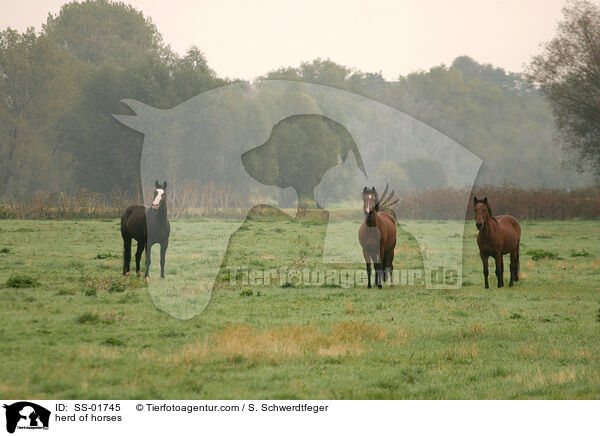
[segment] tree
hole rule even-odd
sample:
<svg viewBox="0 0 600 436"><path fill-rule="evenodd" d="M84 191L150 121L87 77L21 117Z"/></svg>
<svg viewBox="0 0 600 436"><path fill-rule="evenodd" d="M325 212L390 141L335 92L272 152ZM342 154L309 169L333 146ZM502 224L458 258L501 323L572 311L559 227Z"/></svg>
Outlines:
<svg viewBox="0 0 600 436"><path fill-rule="evenodd" d="M113 2L106 0L96 0L79 3L72 2L62 6L58 15L49 14L47 21L43 28L45 34L56 41L58 45L68 50L83 61L98 65L110 65L125 68L151 52L161 51L166 57L170 51L162 45L162 37L150 19L144 17L143 13L130 6L120 2Z"/></svg>
<svg viewBox="0 0 600 436"><path fill-rule="evenodd" d="M556 119L560 137L568 148L574 152L573 161L579 170L591 169L600 181L600 8L588 1L573 1L563 9L564 19L559 25L556 36L545 45L543 52L533 57L527 72L528 79L539 87L540 91L549 99Z"/></svg>
<svg viewBox="0 0 600 436"><path fill-rule="evenodd" d="M56 137L55 128L58 118L68 110L78 90L74 84L79 70L76 60L58 47L53 41L42 35L38 36L32 27L23 33L10 29L0 32L0 171L3 175L0 181L0 195L20 195L39 190L58 190L69 175L65 164L68 159Z"/></svg>
<svg viewBox="0 0 600 436"><path fill-rule="evenodd" d="M447 178L443 167L439 161L430 159L421 158L419 159L411 159L402 163L402 167L406 174L407 174L413 189L417 192L423 192L447 187Z"/></svg>

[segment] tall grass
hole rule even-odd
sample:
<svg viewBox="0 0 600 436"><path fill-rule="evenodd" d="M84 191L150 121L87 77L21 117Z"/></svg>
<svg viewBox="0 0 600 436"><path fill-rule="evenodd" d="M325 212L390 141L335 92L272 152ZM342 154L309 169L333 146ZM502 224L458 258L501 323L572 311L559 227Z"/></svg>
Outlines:
<svg viewBox="0 0 600 436"><path fill-rule="evenodd" d="M585 218L592 219L600 217L600 187L585 188L568 191L561 189L525 189L514 187L501 187L487 186L480 188L475 188L471 193L471 197L476 196L482 198L487 196L495 215L509 214L521 219L550 219L561 220L575 218ZM462 219L466 217L454 206L463 202L468 191L448 188L423 193L400 196L400 200L397 209L399 219ZM473 219L473 209L470 202L466 209L468 219Z"/></svg>
<svg viewBox="0 0 600 436"><path fill-rule="evenodd" d="M594 219L600 217L600 187L585 188L568 191L560 189L525 189L514 187L500 187L488 186L474 189L470 194L480 197L487 196L495 214L511 214L520 219L550 219L561 220L575 218ZM118 218L128 205L142 203L141 195L128 192L108 194L95 193L82 190L72 195L62 193L54 194L37 193L28 198L0 200L0 218L60 219L87 218ZM248 207L261 203L261 199L235 191L231 185L221 185L213 182L202 185L190 181L169 189L169 213L172 218L196 218L203 217L242 218ZM465 219L464 213L455 205L463 203L468 190L447 188L420 193L402 193L396 208L398 219ZM472 218L472 210L470 202L466 207L467 218ZM348 209L347 219L356 218L356 214L350 213L355 209ZM356 211L360 206L360 200L356 199ZM152 195L148 191L146 198Z"/></svg>

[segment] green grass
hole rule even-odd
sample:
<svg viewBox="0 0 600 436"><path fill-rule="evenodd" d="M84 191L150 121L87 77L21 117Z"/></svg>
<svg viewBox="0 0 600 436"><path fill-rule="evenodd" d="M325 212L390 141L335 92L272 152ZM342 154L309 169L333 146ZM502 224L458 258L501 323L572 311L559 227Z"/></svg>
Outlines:
<svg viewBox="0 0 600 436"><path fill-rule="evenodd" d="M118 221L0 221L0 246L7 249L0 258L0 360L0 398L128 398L260 398L285 399L308 398L341 399L416 398L600 398L600 234L597 221L538 221L522 223L521 278L514 287L497 289L494 273L490 277L491 290L484 289L474 223L465 223L462 288L458 290L434 290L411 286L367 290L363 287L272 285L229 284L227 264L261 268L318 266L323 230L319 223L267 220L247 223L233 238L210 303L200 315L183 322L156 308L144 280L134 275L121 278L121 258L108 255L122 252ZM207 242L213 232L234 224L208 220L173 221L165 280L178 280L206 263L206 257L219 252ZM396 267L418 268L423 265L414 239L400 231ZM35 287L8 287L10 277L31 280ZM158 247L154 249L151 280L158 281ZM355 238L358 222L344 224L351 238ZM192 239L207 249L204 257L196 255ZM542 256L534 260L528 253L556 253L556 258ZM434 232L440 221L418 223Z"/></svg>
<svg viewBox="0 0 600 436"><path fill-rule="evenodd" d="M525 253L530 256L531 256L531 259L535 261L542 259L560 259L557 253L553 252L543 249L537 249L533 250L529 250Z"/></svg>

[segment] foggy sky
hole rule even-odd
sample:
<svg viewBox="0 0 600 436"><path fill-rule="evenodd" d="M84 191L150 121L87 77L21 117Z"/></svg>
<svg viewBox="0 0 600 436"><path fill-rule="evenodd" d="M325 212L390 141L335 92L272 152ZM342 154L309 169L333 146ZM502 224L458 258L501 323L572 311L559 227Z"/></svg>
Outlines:
<svg viewBox="0 0 600 436"><path fill-rule="evenodd" d="M209 65L222 77L250 79L282 66L297 66L302 62L321 57L367 72L382 72L386 79L393 80L412 71L425 70L442 63L449 65L456 56L467 55L482 63L488 63L513 71L520 71L534 53L539 51L541 43L553 37L565 0L430 0L364 1L304 0L295 2L279 0L244 1L240 0L208 1L179 0L168 2L161 0L130 0L125 1L150 16L167 43L181 55L192 45L197 45L206 55ZM65 0L0 0L0 28L12 27L21 31L32 25L39 31L49 12L57 13Z"/></svg>

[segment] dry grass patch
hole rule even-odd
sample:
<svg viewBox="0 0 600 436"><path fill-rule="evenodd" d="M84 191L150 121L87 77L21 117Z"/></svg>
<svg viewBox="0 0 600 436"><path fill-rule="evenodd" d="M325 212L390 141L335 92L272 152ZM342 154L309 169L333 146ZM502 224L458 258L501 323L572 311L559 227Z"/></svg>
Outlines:
<svg viewBox="0 0 600 436"><path fill-rule="evenodd" d="M188 365L225 360L232 363L241 363L245 361L276 363L286 360L303 357L307 355L315 355L323 357L344 357L360 355L364 351L366 342L384 342L388 335L383 327L362 322L340 322L333 326L329 334L321 332L314 326L289 326L260 331L252 327L244 326L230 326L214 334L208 339L187 346L181 351L168 359L170 363Z"/></svg>
<svg viewBox="0 0 600 436"><path fill-rule="evenodd" d="M544 374L539 367L538 367L535 373L527 375L516 375L509 378L528 389L543 387L551 385L560 385L572 382L576 380L576 375L574 371L568 368L561 369L558 371L551 371Z"/></svg>
<svg viewBox="0 0 600 436"><path fill-rule="evenodd" d="M94 345L89 345L78 348L76 352L78 359L90 359L95 360L99 358L103 359L112 360L118 359L122 356L123 352L117 348L109 348L104 346Z"/></svg>
<svg viewBox="0 0 600 436"><path fill-rule="evenodd" d="M26 398L31 395L24 395L25 392L29 392L29 380L27 379L24 384L22 383L15 386L3 383L0 383L0 398L11 399L22 398Z"/></svg>
<svg viewBox="0 0 600 436"><path fill-rule="evenodd" d="M483 325L478 322L471 325L466 329L464 329L459 333L459 337L464 338L475 338L483 334L485 330Z"/></svg>
<svg viewBox="0 0 600 436"><path fill-rule="evenodd" d="M354 306L352 301L350 300L346 300L344 304L344 312L347 314L353 314L354 312Z"/></svg>
<svg viewBox="0 0 600 436"><path fill-rule="evenodd" d="M410 336L410 330L407 328L401 328L392 333L389 341L392 345L403 346L407 344Z"/></svg>
<svg viewBox="0 0 600 436"><path fill-rule="evenodd" d="M475 343L466 344L462 341L457 348L456 344L452 344L451 348L440 355L443 360L445 360L459 363L464 362L469 362L478 357L478 353L477 348Z"/></svg>
<svg viewBox="0 0 600 436"><path fill-rule="evenodd" d="M558 348L553 348L550 353L550 357L558 360L567 359L576 359L589 361L597 359L597 355L594 355L589 349L581 348L575 351L564 351Z"/></svg>
<svg viewBox="0 0 600 436"><path fill-rule="evenodd" d="M522 347L517 350L517 353L522 357L539 357L540 355L539 351L538 350L538 346L534 344L529 344L527 345Z"/></svg>

